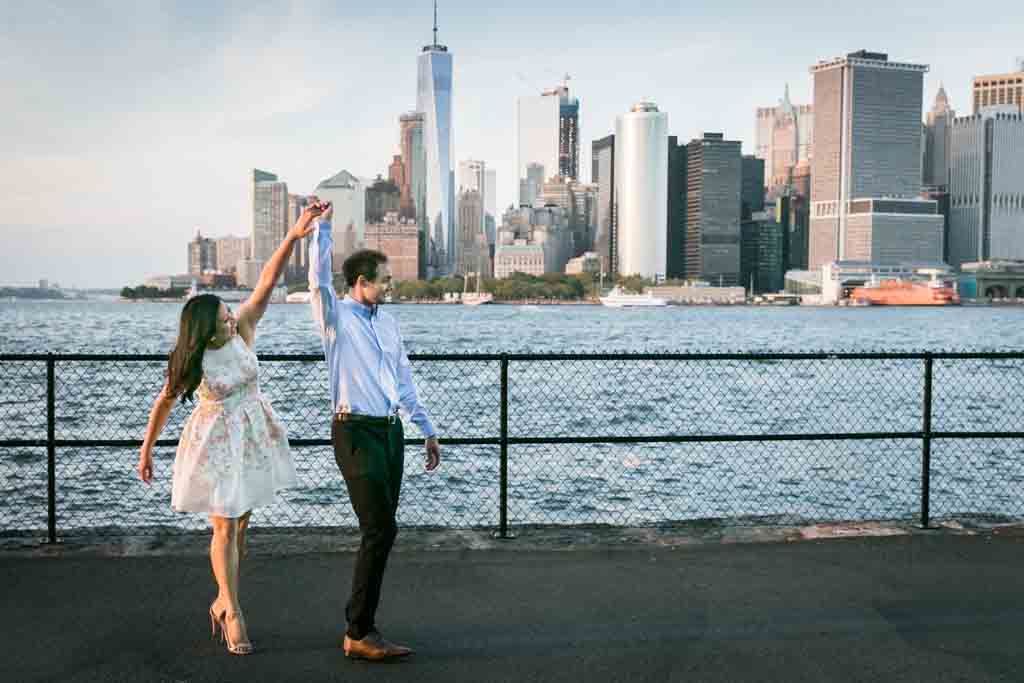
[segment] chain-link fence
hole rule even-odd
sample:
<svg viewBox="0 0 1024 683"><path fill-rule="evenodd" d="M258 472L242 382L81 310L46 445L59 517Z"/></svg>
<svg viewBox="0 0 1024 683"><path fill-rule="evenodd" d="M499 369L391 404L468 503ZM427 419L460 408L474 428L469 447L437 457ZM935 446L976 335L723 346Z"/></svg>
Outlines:
<svg viewBox="0 0 1024 683"><path fill-rule="evenodd" d="M1024 431L1019 430L1016 407L1024 396L1024 353L811 354L497 354L412 356L420 396L442 436L442 468L426 473L416 427L405 424L408 444L399 523L408 526L493 527L500 535L527 523L647 525L706 518L729 518L736 524L908 518L926 526L939 516L986 515L1015 519L1024 516ZM155 355L50 355L0 355L0 534L45 534L52 542L60 535L156 531L177 532L206 528L205 518L170 511L170 474L178 435L191 407L177 405L155 450L156 481L149 487L138 481L134 466L152 402L162 383L167 358ZM255 511L253 525L288 527L357 526L329 444L330 412L326 367L321 356L261 355L261 386L288 429L301 482L272 506Z"/></svg>

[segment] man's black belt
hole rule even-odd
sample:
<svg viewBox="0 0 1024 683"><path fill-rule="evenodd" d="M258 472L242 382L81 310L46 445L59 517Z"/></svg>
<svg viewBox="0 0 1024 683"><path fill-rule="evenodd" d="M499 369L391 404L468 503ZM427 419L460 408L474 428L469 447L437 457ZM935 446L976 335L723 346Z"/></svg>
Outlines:
<svg viewBox="0 0 1024 683"><path fill-rule="evenodd" d="M398 420L397 414L393 414L388 416L373 416L346 412L335 413L335 419L340 422L347 422L363 424L374 426L386 427L395 424Z"/></svg>

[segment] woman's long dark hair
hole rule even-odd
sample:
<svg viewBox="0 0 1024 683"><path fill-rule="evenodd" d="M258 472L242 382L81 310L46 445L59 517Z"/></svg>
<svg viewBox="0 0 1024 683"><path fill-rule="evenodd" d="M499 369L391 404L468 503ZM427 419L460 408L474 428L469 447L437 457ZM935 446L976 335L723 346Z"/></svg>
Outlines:
<svg viewBox="0 0 1024 683"><path fill-rule="evenodd" d="M221 300L217 296L210 294L202 294L191 298L185 305L181 313L179 332L176 344L169 357L167 373L167 384L169 393L174 396L181 396L181 402L192 401L194 392L202 381L202 360L208 344L216 334Z"/></svg>

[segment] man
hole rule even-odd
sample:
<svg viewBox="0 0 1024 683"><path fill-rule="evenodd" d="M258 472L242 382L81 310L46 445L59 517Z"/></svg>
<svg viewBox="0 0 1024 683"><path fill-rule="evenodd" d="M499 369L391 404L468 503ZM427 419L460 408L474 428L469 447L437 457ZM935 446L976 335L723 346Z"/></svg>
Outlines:
<svg viewBox="0 0 1024 683"><path fill-rule="evenodd" d="M355 567L351 595L346 606L347 630L342 644L346 656L377 660L408 655L412 649L386 641L374 625L386 562L397 532L396 518L404 461L404 432L397 412L401 407L426 437L426 470L433 471L440 463L440 450L436 431L417 396L407 355L395 318L378 308L390 287L391 276L386 256L379 251L359 250L346 259L342 267L349 292L340 302L333 290L331 260L332 249L331 220L333 207L326 205L316 232L311 241L309 281L313 314L323 341L328 368L333 415L332 439L336 460L344 478L353 508L358 518L362 537Z"/></svg>

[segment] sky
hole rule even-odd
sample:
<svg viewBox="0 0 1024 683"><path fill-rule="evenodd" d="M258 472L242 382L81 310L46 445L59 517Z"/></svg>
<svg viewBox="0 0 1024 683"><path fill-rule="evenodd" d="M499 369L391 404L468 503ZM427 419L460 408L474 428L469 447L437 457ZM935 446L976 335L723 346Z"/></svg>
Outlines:
<svg viewBox="0 0 1024 683"><path fill-rule="evenodd" d="M417 55L431 41L432 5L429 0L270 2L147 1L63 2L5 0L0 54L0 285L33 284L43 277L64 286L117 288L141 283L147 276L187 271L187 243L199 229L205 236L246 235L252 230L248 179L254 167L277 173L293 193L310 194L320 181L344 169L364 178L384 174L398 147L398 115L415 107ZM1024 9L1010 0L979 0L971 4L914 0L897 3L866 0L831 8L817 2L612 2L608 0L496 3L440 0L439 37L454 56L453 94L454 160L481 159L497 172L499 208L514 201L514 98L555 86L567 72L571 90L580 100L581 175L589 181L591 142L614 131L615 119L638 100L652 98L669 117L669 133L685 141L711 130L742 141L745 153L753 153L755 108L776 105L788 82L794 103L812 102L810 65L860 49L887 52L892 60L927 64L924 110L929 109L941 81L959 115L969 113L972 76L1010 71L1023 51Z"/></svg>

